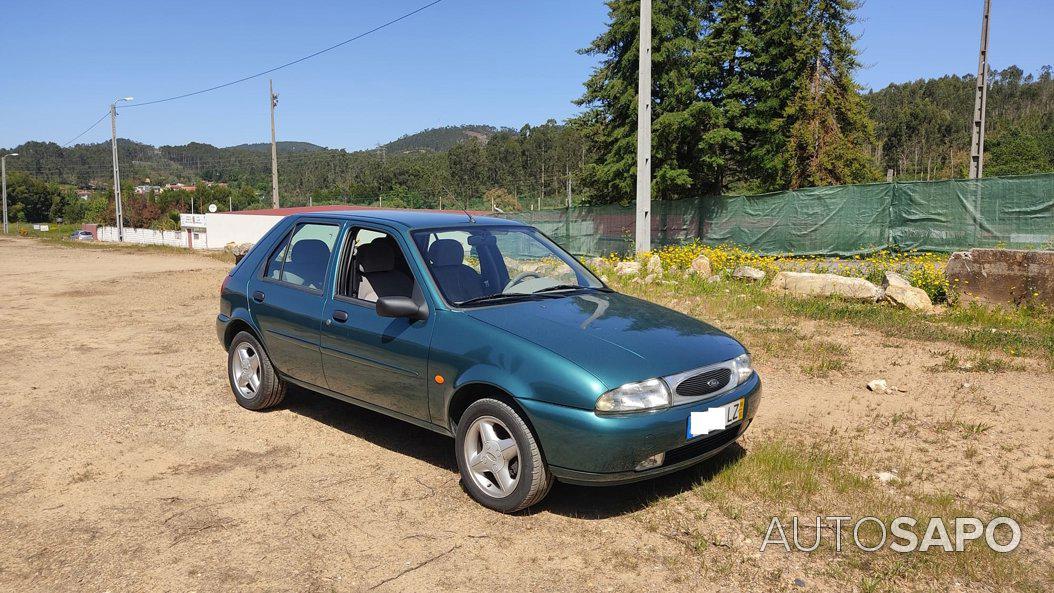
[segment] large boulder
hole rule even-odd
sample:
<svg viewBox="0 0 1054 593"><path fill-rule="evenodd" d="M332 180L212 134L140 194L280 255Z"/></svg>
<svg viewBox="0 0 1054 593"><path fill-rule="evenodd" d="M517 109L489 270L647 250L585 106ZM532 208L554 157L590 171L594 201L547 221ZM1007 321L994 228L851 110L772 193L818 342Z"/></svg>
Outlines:
<svg viewBox="0 0 1054 593"><path fill-rule="evenodd" d="M801 272L779 272L772 281L771 289L796 296L836 296L852 300L875 302L883 298L883 290L867 280L862 278L841 276L833 274L821 274Z"/></svg>
<svg viewBox="0 0 1054 593"><path fill-rule="evenodd" d="M929 296L923 289L912 286L909 281L902 276L892 271L886 271L883 285L886 299L892 303L914 311L929 312L933 311L933 304Z"/></svg>
<svg viewBox="0 0 1054 593"><path fill-rule="evenodd" d="M646 269L649 274L654 274L661 275L663 272L663 268L660 257L657 255L652 254L647 261Z"/></svg>
<svg viewBox="0 0 1054 593"><path fill-rule="evenodd" d="M710 262L708 258L704 255L699 255L692 261L688 270L689 274L697 275L703 278L709 278L712 274Z"/></svg>
<svg viewBox="0 0 1054 593"><path fill-rule="evenodd" d="M240 262L248 253L250 251L254 244L250 243L239 243L241 244L234 245L230 248L230 252L233 254L236 263Z"/></svg>
<svg viewBox="0 0 1054 593"><path fill-rule="evenodd" d="M1054 251L1043 251L996 249L973 249L967 252L956 252L950 257L945 270L952 291L958 300L984 303L1017 304L1036 301L1054 307Z"/></svg>
<svg viewBox="0 0 1054 593"><path fill-rule="evenodd" d="M737 279L752 281L756 282L764 279L766 275L764 271L750 266L740 265L733 272L733 277Z"/></svg>

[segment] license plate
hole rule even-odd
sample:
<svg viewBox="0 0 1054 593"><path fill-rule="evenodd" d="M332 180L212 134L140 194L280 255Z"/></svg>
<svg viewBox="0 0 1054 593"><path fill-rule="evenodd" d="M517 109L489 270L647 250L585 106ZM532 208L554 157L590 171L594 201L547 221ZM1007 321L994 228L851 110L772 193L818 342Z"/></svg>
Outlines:
<svg viewBox="0 0 1054 593"><path fill-rule="evenodd" d="M715 431L722 430L728 426L743 419L745 408L745 399L742 398L723 406L712 408L699 412L691 412L688 420L687 433L688 439L708 434Z"/></svg>

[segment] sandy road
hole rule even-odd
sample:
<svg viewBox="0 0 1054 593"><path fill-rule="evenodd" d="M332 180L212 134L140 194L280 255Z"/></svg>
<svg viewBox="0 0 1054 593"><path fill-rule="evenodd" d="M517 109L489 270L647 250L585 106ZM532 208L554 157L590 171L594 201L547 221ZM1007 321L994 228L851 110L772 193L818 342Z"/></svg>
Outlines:
<svg viewBox="0 0 1054 593"><path fill-rule="evenodd" d="M417 590L721 590L694 563L668 561L686 553L682 545L643 525L662 520L652 501L689 496L693 482L706 477L705 468L634 486L594 489L558 485L540 508L526 516L504 516L482 509L460 490L450 439L312 393L294 392L280 410L253 414L235 405L224 376L225 354L213 335L218 287L229 266L201 255L63 248L29 240L0 239L0 550L0 590L170 591L257 590L294 591ZM964 483L978 467L1016 481L1035 472L1050 472L1051 402L1034 394L1054 391L1050 373L1006 375L973 407L940 399L962 382L960 376L879 405L891 411L917 406L998 420L1030 408L1034 418L1012 429L1000 425L992 433L1019 446L1012 454L987 444L969 465L937 444L913 455L914 462L946 461L946 473L932 476L934 488ZM763 362L768 394L761 417L737 454L749 453L752 440L793 427L812 426L818 432L869 425L886 416L859 392L858 378L839 378L803 385L799 372L772 360ZM927 355L870 342L861 373L903 357L891 381L920 386ZM761 583L783 590L798 564L777 559L781 569L736 577L740 584ZM868 434L860 442L892 460L904 454L896 439Z"/></svg>

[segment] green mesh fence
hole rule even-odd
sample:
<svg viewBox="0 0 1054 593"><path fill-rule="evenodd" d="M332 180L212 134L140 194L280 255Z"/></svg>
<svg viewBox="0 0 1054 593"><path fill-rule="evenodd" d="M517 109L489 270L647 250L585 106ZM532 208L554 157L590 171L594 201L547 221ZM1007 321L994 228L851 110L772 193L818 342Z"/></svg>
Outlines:
<svg viewBox="0 0 1054 593"><path fill-rule="evenodd" d="M710 244L730 243L768 254L846 256L884 250L956 251L973 247L1054 248L1054 174L1024 176L931 182L904 182L813 188L751 196L715 196L673 201L653 201L652 242L656 246L698 241ZM514 213L507 216L536 226L575 255L592 256L633 251L634 213L632 206L604 205Z"/></svg>

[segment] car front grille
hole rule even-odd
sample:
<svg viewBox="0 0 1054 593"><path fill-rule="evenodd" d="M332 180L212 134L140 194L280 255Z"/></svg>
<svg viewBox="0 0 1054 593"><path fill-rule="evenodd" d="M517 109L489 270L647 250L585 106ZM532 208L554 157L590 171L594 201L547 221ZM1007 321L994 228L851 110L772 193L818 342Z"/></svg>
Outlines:
<svg viewBox="0 0 1054 593"><path fill-rule="evenodd" d="M698 439L680 447L666 452L663 465L667 466L676 464L699 456L729 444L737 438L744 427L744 421L733 426Z"/></svg>
<svg viewBox="0 0 1054 593"><path fill-rule="evenodd" d="M730 368L722 367L700 373L687 378L680 382L676 387L676 394L685 397L697 397L711 394L720 391L730 383L732 372Z"/></svg>

